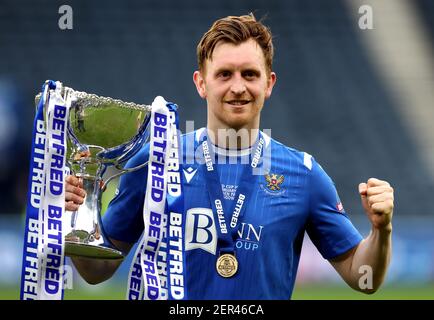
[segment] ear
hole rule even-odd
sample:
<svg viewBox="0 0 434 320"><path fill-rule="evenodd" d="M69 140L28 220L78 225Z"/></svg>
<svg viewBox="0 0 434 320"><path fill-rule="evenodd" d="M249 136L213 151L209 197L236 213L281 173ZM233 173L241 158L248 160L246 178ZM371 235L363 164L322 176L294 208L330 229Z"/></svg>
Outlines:
<svg viewBox="0 0 434 320"><path fill-rule="evenodd" d="M206 99L206 94L205 81L200 71L195 71L193 75L193 80L195 84L197 91L201 98Z"/></svg>
<svg viewBox="0 0 434 320"><path fill-rule="evenodd" d="M267 80L267 86L265 98L268 99L271 95L273 88L277 80L277 77L275 73L274 72L270 72L270 74Z"/></svg>

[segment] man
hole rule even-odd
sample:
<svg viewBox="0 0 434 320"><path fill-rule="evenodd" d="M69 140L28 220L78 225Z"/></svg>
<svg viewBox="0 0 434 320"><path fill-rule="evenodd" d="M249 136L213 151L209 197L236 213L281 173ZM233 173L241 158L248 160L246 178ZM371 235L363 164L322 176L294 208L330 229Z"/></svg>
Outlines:
<svg viewBox="0 0 434 320"><path fill-rule="evenodd" d="M185 261L187 299L289 299L292 293L305 230L321 253L352 288L367 293L375 292L383 281L390 260L393 204L393 190L387 182L372 178L358 186L362 204L372 225L371 233L364 240L351 223L341 204L333 183L318 163L308 154L286 147L259 130L260 114L265 100L270 97L277 76L272 70L273 47L270 30L251 15L225 18L216 21L197 46L199 70L194 72L193 79L199 94L207 103L207 128L182 136L184 155L182 167L184 173ZM142 212L147 168L122 177L116 197L112 201L103 219L106 232L115 245L126 254L139 238L143 230ZM74 263L82 276L90 283L97 283L109 279L121 262L91 260L74 258ZM77 178L68 176L66 191L66 209L75 211L83 201L84 193ZM359 286L360 266L372 267L372 287L365 289ZM141 163L148 157L146 147L129 162L131 166ZM192 156L202 161L189 162ZM188 145L187 141L193 141L193 147Z"/></svg>

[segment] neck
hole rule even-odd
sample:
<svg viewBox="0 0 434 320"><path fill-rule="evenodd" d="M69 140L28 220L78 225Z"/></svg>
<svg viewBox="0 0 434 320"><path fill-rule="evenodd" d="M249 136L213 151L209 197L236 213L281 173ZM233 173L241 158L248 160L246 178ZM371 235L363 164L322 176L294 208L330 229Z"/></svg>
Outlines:
<svg viewBox="0 0 434 320"><path fill-rule="evenodd" d="M259 132L259 128L242 128L237 130L233 128L214 128L208 124L207 131L209 138L213 144L223 149L245 149L250 147L254 144L257 139Z"/></svg>

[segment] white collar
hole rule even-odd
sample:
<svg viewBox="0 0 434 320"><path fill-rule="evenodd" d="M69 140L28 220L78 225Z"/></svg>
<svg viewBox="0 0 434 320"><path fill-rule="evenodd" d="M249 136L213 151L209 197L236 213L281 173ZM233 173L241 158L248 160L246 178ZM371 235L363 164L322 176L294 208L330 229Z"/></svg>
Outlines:
<svg viewBox="0 0 434 320"><path fill-rule="evenodd" d="M216 146L215 145L211 143L211 145L213 148L214 152L221 155L233 157L236 156L245 156L250 154L252 150L252 147L241 149L226 149ZM195 131L195 138L196 142L199 142L204 134L206 133L206 129L207 128L203 127ZM262 131L260 131L265 142L265 148L269 145L271 138L266 134Z"/></svg>
<svg viewBox="0 0 434 320"><path fill-rule="evenodd" d="M249 156L252 150L252 147L250 147L242 149L227 149L219 147L211 143L213 150L215 153L221 155L230 157Z"/></svg>

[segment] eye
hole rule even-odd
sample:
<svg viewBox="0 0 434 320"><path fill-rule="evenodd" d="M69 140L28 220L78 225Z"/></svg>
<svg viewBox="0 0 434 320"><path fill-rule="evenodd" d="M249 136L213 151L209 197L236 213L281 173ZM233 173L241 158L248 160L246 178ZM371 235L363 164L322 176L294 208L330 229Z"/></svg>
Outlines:
<svg viewBox="0 0 434 320"><path fill-rule="evenodd" d="M219 79L220 78L226 79L229 78L231 76L231 72L226 70L222 71L218 74Z"/></svg>
<svg viewBox="0 0 434 320"><path fill-rule="evenodd" d="M242 73L243 77L249 80L253 80L255 78L259 76L258 72L257 72L253 70L247 70Z"/></svg>

